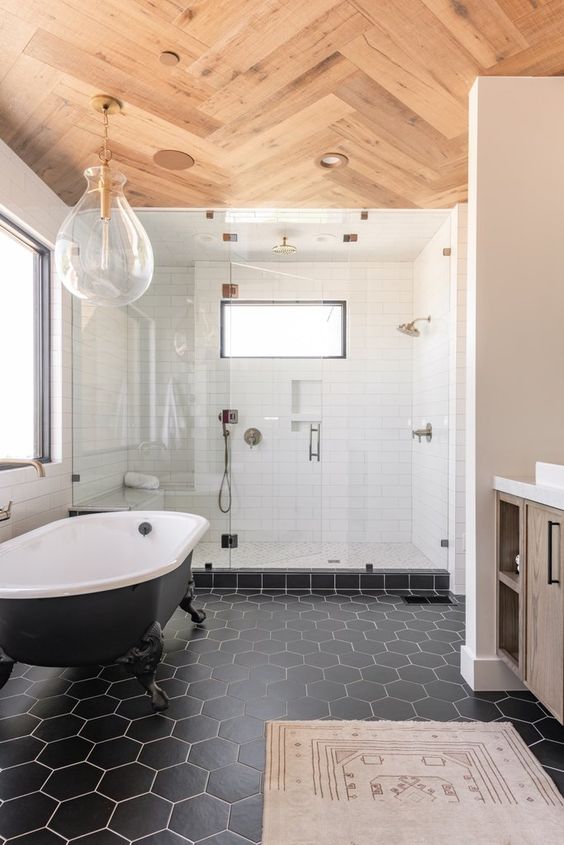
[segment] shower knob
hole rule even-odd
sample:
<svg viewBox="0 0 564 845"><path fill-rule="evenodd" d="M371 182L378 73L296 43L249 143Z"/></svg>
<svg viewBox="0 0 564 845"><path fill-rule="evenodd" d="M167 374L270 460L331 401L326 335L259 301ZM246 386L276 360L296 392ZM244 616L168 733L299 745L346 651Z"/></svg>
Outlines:
<svg viewBox="0 0 564 845"><path fill-rule="evenodd" d="M252 448L257 445L262 441L262 433L256 428L253 427L246 430L244 434L244 439L247 444Z"/></svg>

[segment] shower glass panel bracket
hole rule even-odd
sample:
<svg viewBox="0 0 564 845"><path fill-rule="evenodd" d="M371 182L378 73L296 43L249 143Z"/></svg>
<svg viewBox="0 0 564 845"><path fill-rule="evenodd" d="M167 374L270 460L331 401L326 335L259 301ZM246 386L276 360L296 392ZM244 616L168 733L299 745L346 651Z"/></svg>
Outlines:
<svg viewBox="0 0 564 845"><path fill-rule="evenodd" d="M419 444L424 436L428 443L432 441L432 423L428 423L424 428L412 430L412 438L418 437Z"/></svg>
<svg viewBox="0 0 564 845"><path fill-rule="evenodd" d="M315 460L318 462L320 461L320 429L321 423L310 424L309 447L309 461L311 462Z"/></svg>

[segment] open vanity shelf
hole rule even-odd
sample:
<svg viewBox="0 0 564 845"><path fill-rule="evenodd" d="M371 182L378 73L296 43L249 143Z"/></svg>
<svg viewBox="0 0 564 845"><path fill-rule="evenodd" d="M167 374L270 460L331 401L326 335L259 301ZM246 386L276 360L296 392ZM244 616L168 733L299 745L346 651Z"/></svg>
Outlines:
<svg viewBox="0 0 564 845"><path fill-rule="evenodd" d="M521 590L524 532L524 501L508 494L498 493L497 502L497 600L498 622L498 654L522 679L523 673L523 651L520 644L524 641L524 604Z"/></svg>
<svg viewBox="0 0 564 845"><path fill-rule="evenodd" d="M562 724L564 718L564 586L564 538L562 534L564 523L564 511L500 491L496 494L497 600L497 653Z"/></svg>

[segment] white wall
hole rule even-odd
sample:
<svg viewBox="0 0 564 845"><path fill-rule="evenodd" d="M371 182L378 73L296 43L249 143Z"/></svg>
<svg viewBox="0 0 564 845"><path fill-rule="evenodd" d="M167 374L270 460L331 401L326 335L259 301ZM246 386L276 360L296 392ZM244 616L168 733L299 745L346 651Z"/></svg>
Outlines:
<svg viewBox="0 0 564 845"><path fill-rule="evenodd" d="M52 366L52 462L46 468L46 478L40 480L33 468L25 468L0 471L0 506L6 506L10 498L14 501L12 518L8 522L0 523L0 542L53 520L67 515L71 494L71 336L70 297L61 288L52 272L52 305L51 309L52 339L51 344ZM58 229L67 211L66 206L4 143L0 141L0 210L5 215L29 230L39 239L49 246L53 245ZM1 408L1 413L10 413L9 409ZM8 360L3 366L11 365Z"/></svg>
<svg viewBox="0 0 564 845"><path fill-rule="evenodd" d="M441 541L448 539L449 401L450 289L451 260L442 250L451 246L451 222L449 218L442 226L414 262L413 301L413 317L431 316L431 322L416 324L421 333L419 337L406 340L412 348L413 387L413 428L420 429L431 423L433 431L430 444L424 437L420 443L415 437L412 442L412 475L413 543L426 555L436 568L448 568L448 548L441 546Z"/></svg>
<svg viewBox="0 0 564 845"><path fill-rule="evenodd" d="M564 312L564 172L562 153L564 146L564 78L481 78L476 81L470 96L470 162L469 201L467 443L467 637L462 656L462 670L468 682L476 689L499 689L514 681L514 676L496 656L494 493L491 486L494 474L531 478L536 460L564 463L564 332L561 325Z"/></svg>

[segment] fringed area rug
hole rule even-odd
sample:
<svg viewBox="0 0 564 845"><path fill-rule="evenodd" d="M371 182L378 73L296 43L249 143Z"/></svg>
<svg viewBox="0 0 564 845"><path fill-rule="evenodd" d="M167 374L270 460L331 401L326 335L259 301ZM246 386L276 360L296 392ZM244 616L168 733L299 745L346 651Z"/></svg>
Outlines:
<svg viewBox="0 0 564 845"><path fill-rule="evenodd" d="M440 845L558 845L564 843L564 799L510 723L482 723L313 721L309 722L270 722L267 727L267 754L262 845Z"/></svg>

